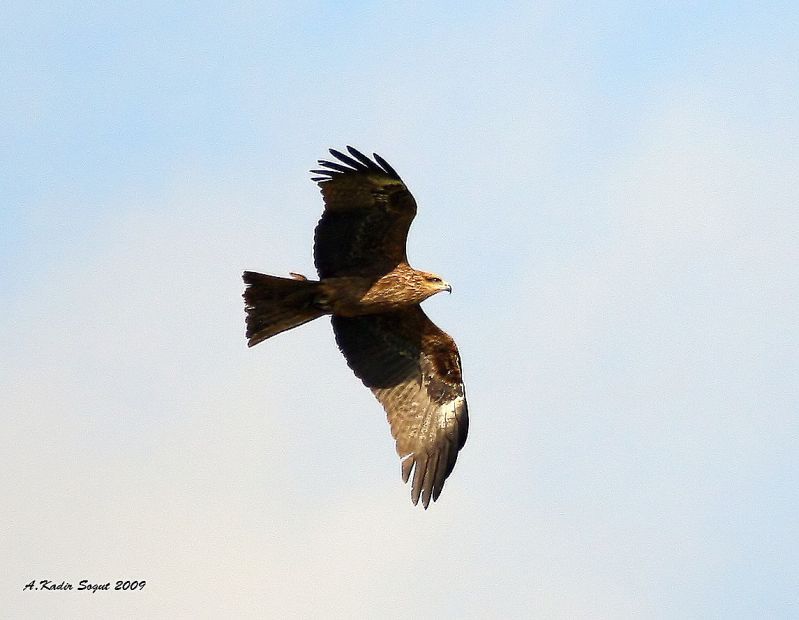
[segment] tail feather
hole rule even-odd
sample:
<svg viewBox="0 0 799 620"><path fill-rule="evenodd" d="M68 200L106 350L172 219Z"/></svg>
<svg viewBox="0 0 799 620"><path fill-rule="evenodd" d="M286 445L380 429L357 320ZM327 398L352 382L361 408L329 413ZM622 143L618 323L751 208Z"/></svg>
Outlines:
<svg viewBox="0 0 799 620"><path fill-rule="evenodd" d="M306 280L282 278L248 271L244 271L243 277L246 287L243 295L245 303L248 346L251 347L276 334L298 326L322 316L325 312L314 306L314 299L318 291L319 282Z"/></svg>

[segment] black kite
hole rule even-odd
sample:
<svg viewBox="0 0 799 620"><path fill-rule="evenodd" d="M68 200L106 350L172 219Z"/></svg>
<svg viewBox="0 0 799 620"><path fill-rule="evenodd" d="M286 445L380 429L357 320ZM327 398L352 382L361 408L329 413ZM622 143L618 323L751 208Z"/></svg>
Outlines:
<svg viewBox="0 0 799 620"><path fill-rule="evenodd" d="M314 260L320 279L313 282L298 274L283 278L248 271L244 273L248 346L329 313L337 343L352 370L375 395L385 409L402 463L402 476L406 483L413 473L411 496L415 505L421 496L424 507L438 498L468 434L468 417L459 354L453 339L434 324L418 305L428 297L452 288L437 275L410 268L406 254L406 238L417 209L414 198L394 169L376 153L373 160L349 146L349 155L330 149L337 162L320 160L321 169L312 171L324 197L325 209L315 231Z"/></svg>

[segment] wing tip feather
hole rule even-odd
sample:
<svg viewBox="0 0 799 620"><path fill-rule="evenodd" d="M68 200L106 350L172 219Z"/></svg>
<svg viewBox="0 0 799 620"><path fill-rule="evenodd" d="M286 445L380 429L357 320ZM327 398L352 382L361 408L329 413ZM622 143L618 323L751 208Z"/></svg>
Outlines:
<svg viewBox="0 0 799 620"><path fill-rule="evenodd" d="M323 183L331 180L340 175L361 174L370 172L385 175L396 180L402 181L393 167L377 153L373 153L373 159L371 159L353 146L347 144L349 155L333 148L328 149L330 154L341 163L319 159L318 163L323 169L316 169L309 171L316 175L324 175L312 177L313 182Z"/></svg>
<svg viewBox="0 0 799 620"><path fill-rule="evenodd" d="M450 447L448 443L443 449L431 454L424 453L420 457L412 453L402 460L402 474L403 482L407 483L411 479L411 500L414 506L418 505L420 499L425 510L427 510L431 502L437 501L443 489L446 479L451 472L450 459Z"/></svg>

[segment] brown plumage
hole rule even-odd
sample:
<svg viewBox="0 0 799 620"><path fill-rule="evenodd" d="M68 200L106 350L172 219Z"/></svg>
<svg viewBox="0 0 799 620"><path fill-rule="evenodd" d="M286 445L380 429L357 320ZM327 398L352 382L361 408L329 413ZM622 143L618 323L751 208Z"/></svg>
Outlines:
<svg viewBox="0 0 799 620"><path fill-rule="evenodd" d="M252 346L276 334L330 313L336 341L352 370L373 393L385 409L402 463L403 481L413 478L411 496L415 505L421 497L424 507L438 498L468 434L468 417L459 355L455 342L426 316L419 304L427 297L452 288L437 275L413 269L406 259L407 232L416 213L416 201L393 168L375 153L373 161L352 147L348 147L349 155L330 149L338 162L319 160L323 169L313 170L326 206L315 232L314 261L321 280L313 281L293 272L290 279L244 271L248 346Z"/></svg>

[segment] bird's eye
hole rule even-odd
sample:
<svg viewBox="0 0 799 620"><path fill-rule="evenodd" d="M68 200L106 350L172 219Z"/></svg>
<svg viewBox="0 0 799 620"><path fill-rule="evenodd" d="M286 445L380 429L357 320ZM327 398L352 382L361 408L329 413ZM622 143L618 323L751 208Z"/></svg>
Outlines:
<svg viewBox="0 0 799 620"><path fill-rule="evenodd" d="M443 281L438 277L431 277L427 279L429 280L428 281L432 283L439 283Z"/></svg>

